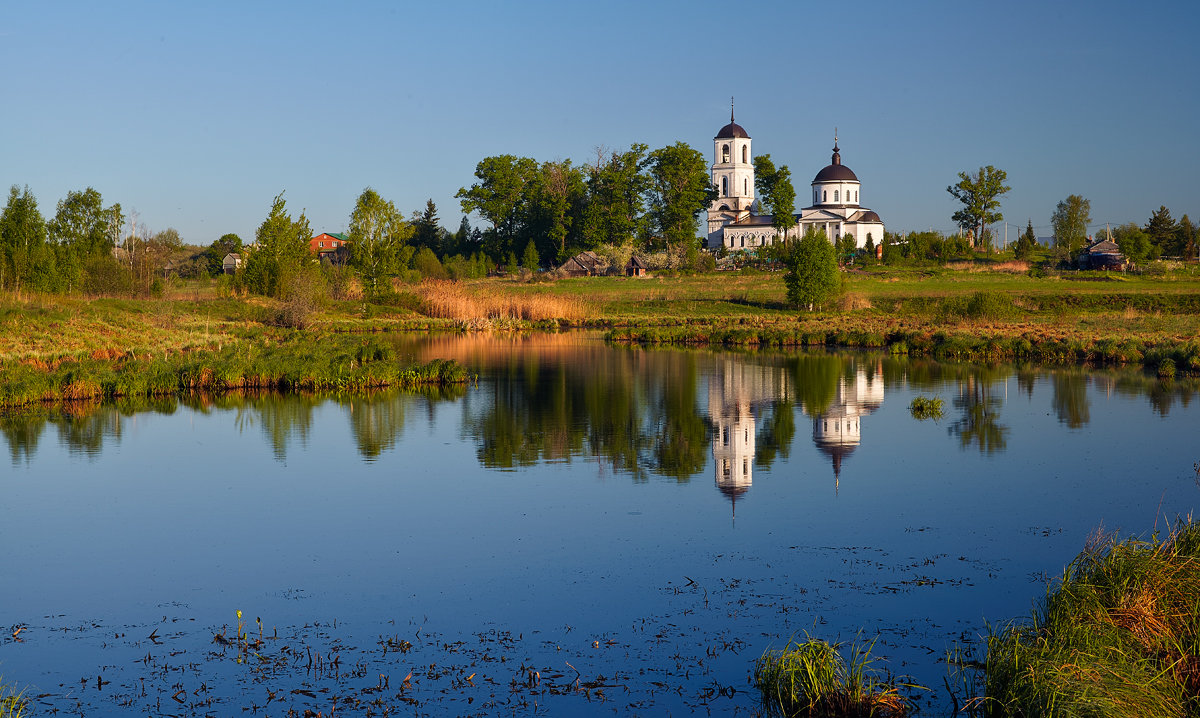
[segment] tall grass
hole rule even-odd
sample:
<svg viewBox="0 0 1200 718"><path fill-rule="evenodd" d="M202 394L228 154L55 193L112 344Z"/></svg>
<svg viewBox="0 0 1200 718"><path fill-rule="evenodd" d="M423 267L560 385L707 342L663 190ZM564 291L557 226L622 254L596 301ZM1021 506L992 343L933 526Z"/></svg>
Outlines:
<svg viewBox="0 0 1200 718"><path fill-rule="evenodd" d="M1061 579L1028 621L992 631L986 642L984 713L991 716L1194 716L1200 714L1200 526L1189 519L1176 525L1167 536L1141 540L1110 537L1094 540L1066 569Z"/></svg>
<svg viewBox="0 0 1200 718"><path fill-rule="evenodd" d="M2 677L0 678L0 718L22 718L25 714L25 710L28 704L23 692L19 693L12 693L11 688L3 683Z"/></svg>
<svg viewBox="0 0 1200 718"><path fill-rule="evenodd" d="M427 316L465 321L487 322L520 320L529 321L562 320L579 321L586 319L589 314L583 301L574 297L542 293L517 293L503 289L500 284L490 283L488 292L480 294L469 292L463 283L431 280L422 283L416 290L422 301L422 310Z"/></svg>
<svg viewBox="0 0 1200 718"><path fill-rule="evenodd" d="M755 662L754 681L761 694L763 709L767 715L818 717L825 718L871 716L887 718L907 715L910 708L909 700L899 692L898 685L872 666L875 661L871 654L874 643L864 646L856 643L850 646L851 658L846 662L841 653L844 643L833 644L807 636L804 641L790 643L781 650L768 650Z"/></svg>
<svg viewBox="0 0 1200 718"><path fill-rule="evenodd" d="M437 360L413 365L399 361L391 347L373 340L337 335L317 336L300 333L281 342L245 342L216 351L179 353L162 357L126 355L115 360L107 358L69 358L50 362L30 361L11 363L0 371L0 406L11 407L58 400L77 401L126 397L146 397L176 395L191 392L217 392L238 389L267 389L287 391L360 391L384 387L411 387L461 383L469 380L466 370L454 361Z"/></svg>

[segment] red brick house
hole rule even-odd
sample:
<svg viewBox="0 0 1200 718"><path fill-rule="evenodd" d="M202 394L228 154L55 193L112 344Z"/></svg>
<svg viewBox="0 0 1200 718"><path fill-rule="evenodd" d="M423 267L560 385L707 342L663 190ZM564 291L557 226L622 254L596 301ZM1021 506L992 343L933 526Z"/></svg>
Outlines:
<svg viewBox="0 0 1200 718"><path fill-rule="evenodd" d="M347 236L341 233L323 233L313 237L310 241L310 252L317 256L329 252L333 252L344 246L348 240Z"/></svg>

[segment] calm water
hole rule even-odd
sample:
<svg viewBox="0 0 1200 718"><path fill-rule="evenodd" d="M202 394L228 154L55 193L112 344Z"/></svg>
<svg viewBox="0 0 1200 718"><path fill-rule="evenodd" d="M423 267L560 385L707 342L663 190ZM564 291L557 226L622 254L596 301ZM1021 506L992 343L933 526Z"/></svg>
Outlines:
<svg viewBox="0 0 1200 718"><path fill-rule="evenodd" d="M442 392L349 398L225 397L0 416L10 460L3 465L0 544L7 565L0 603L0 675L36 697L40 713L218 715L337 709L338 714L686 714L699 710L752 714L758 701L747 681L755 656L806 632L828 639L874 638L887 668L936 689L921 696L925 714L945 713L944 651L993 623L1024 615L1095 529L1144 534L1197 506L1198 414L1189 380L1165 386L1139 372L958 365L866 355L754 354L612 348L589 336L442 338L401 344L406 356L456 358L479 373L478 384ZM233 637L239 609L250 634L268 639L247 656L213 641L216 632ZM946 414L938 421L915 421L907 405L917 395L943 398Z"/></svg>

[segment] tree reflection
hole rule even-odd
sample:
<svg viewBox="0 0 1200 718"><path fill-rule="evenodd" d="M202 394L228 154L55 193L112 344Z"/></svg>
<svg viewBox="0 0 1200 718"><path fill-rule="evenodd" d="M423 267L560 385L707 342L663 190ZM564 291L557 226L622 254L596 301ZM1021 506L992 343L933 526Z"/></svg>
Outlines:
<svg viewBox="0 0 1200 718"><path fill-rule="evenodd" d="M1089 423L1090 417L1090 409L1087 391L1088 381L1084 373L1069 371L1056 371L1051 374L1051 382L1053 391L1052 404L1059 422L1073 429L1081 428Z"/></svg>
<svg viewBox="0 0 1200 718"><path fill-rule="evenodd" d="M980 452L989 454L1006 449L1009 428L999 423L1000 399L991 395L991 386L989 382L970 377L964 384L960 384L959 394L953 401L954 406L962 411L962 416L950 425L949 434L959 436L961 448L977 445Z"/></svg>

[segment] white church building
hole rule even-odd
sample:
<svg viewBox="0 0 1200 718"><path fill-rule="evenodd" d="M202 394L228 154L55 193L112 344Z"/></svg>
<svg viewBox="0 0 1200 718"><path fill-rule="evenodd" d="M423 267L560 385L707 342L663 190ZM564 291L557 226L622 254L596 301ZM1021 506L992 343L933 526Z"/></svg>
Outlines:
<svg viewBox="0 0 1200 718"><path fill-rule="evenodd" d="M711 168L713 183L719 193L708 209L708 247L712 249L749 250L777 242L772 215L756 214L752 141L746 130L735 122L731 111L731 122L719 130L714 140L714 163ZM870 238L877 246L884 237L884 225L878 214L860 205L861 184L854 172L842 163L836 133L831 163L818 172L811 183L811 204L796 215L796 224L788 233L789 237L798 238L810 227L823 230L832 242L846 235L853 236L857 247L864 247Z"/></svg>

